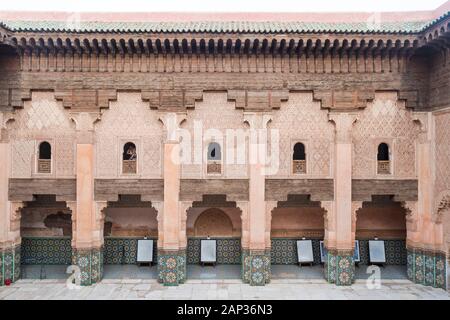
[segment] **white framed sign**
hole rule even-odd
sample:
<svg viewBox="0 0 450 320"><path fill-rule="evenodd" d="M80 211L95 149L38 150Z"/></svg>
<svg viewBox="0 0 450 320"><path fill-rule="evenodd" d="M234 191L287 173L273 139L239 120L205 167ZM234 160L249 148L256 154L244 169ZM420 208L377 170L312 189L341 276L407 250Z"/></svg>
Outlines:
<svg viewBox="0 0 450 320"><path fill-rule="evenodd" d="M383 240L369 240L369 259L371 263L384 263L386 262L385 251L385 244Z"/></svg>
<svg viewBox="0 0 450 320"><path fill-rule="evenodd" d="M153 240L143 239L139 240L138 239L137 250L137 260L135 260L139 263L144 263L153 262Z"/></svg>
<svg viewBox="0 0 450 320"><path fill-rule="evenodd" d="M321 261L321 263L325 263L327 259L327 250L324 245L324 241L320 241L319 245L320 249Z"/></svg>
<svg viewBox="0 0 450 320"><path fill-rule="evenodd" d="M314 260L313 256L312 241L310 240L298 240L297 242L297 246L298 262L301 263L312 263Z"/></svg>
<svg viewBox="0 0 450 320"><path fill-rule="evenodd" d="M216 240L201 240L201 262L210 263L216 262Z"/></svg>
<svg viewBox="0 0 450 320"><path fill-rule="evenodd" d="M359 240L355 240L355 245L354 254L353 258L354 262L360 262L360 249Z"/></svg>

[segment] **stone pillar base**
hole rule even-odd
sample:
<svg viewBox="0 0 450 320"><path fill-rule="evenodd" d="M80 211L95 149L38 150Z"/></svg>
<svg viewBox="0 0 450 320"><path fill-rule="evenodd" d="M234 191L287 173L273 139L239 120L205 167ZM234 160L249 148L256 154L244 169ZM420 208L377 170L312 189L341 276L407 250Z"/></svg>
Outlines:
<svg viewBox="0 0 450 320"><path fill-rule="evenodd" d="M176 286L185 282L186 280L186 250L168 250L158 249L158 280L166 286Z"/></svg>
<svg viewBox="0 0 450 320"><path fill-rule="evenodd" d="M328 282L335 284L339 286L346 286L350 285L354 282L355 276L355 267L353 259L354 251L340 250L329 250L327 254L327 258L325 262L324 267L325 277Z"/></svg>
<svg viewBox="0 0 450 320"><path fill-rule="evenodd" d="M414 248L407 248L407 271L408 279L415 283L421 284L426 286L430 286L446 290L446 258L444 253L432 252Z"/></svg>
<svg viewBox="0 0 450 320"><path fill-rule="evenodd" d="M241 273L243 282L248 283L253 286L262 286L270 282L271 272L271 263L270 250L256 250L242 249L242 271Z"/></svg>
<svg viewBox="0 0 450 320"><path fill-rule="evenodd" d="M77 249L73 247L72 260L73 265L77 265L80 269L81 275L81 285L84 286L92 285L92 284L100 282L103 276L103 248Z"/></svg>
<svg viewBox="0 0 450 320"><path fill-rule="evenodd" d="M5 281L9 280L12 283L16 281L20 278L21 261L20 254L20 245L8 248L0 249L0 286L5 285Z"/></svg>

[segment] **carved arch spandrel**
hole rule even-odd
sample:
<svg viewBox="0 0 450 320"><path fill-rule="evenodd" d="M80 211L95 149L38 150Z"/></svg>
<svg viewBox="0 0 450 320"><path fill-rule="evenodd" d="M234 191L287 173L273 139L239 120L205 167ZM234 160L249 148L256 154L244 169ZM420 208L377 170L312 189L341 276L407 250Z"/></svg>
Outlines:
<svg viewBox="0 0 450 320"><path fill-rule="evenodd" d="M336 239L335 238L335 220L334 201L321 201L320 205L323 210L324 226L324 241L325 247L330 248L332 247Z"/></svg>
<svg viewBox="0 0 450 320"><path fill-rule="evenodd" d="M433 220L434 222L439 224L443 222L444 215L449 214L450 214L450 191L443 191L437 198L438 200L436 204L436 211L434 215L433 216Z"/></svg>
<svg viewBox="0 0 450 320"><path fill-rule="evenodd" d="M352 201L352 233L355 237L356 234L356 227L358 211L362 208L363 204L363 202L361 201ZM354 240L356 238L354 237L353 237Z"/></svg>
<svg viewBox="0 0 450 320"><path fill-rule="evenodd" d="M154 201L156 202L152 202L152 206L156 211L157 215L156 216L157 221L158 235L157 244L158 248L162 248L164 239L163 219L164 209L164 202L160 201Z"/></svg>
<svg viewBox="0 0 450 320"><path fill-rule="evenodd" d="M249 203L246 201L238 201L236 202L236 206L241 212L241 216L240 214L241 220L241 226L242 230L241 243L242 248L249 248L249 241L250 243L249 234L249 212L248 207Z"/></svg>
<svg viewBox="0 0 450 320"><path fill-rule="evenodd" d="M22 212L22 208L25 206L23 202L19 202L13 201L15 202L10 202L9 215L9 224L10 222L9 228L6 229L10 232L9 233L8 240L12 241L13 245L20 242L20 227Z"/></svg>
<svg viewBox="0 0 450 320"><path fill-rule="evenodd" d="M77 218L77 206L76 201L66 201L66 206L70 209L71 213L72 229L72 236L71 243L72 247L75 247L76 243L77 235L76 230L77 232L77 222L76 224Z"/></svg>
<svg viewBox="0 0 450 320"><path fill-rule="evenodd" d="M187 218L188 212L192 206L192 202L184 201L180 202L179 203L179 213L180 225L179 242L180 248L186 248L187 246Z"/></svg>
<svg viewBox="0 0 450 320"><path fill-rule="evenodd" d="M266 212L265 219L266 217L266 222L265 227L266 225L265 236L265 242L266 248L270 248L271 246L271 226L273 214L274 211L277 207L277 201L266 201Z"/></svg>
<svg viewBox="0 0 450 320"><path fill-rule="evenodd" d="M418 213L418 202L416 201L405 201L401 203L402 207L404 208L406 212L406 216L405 216L407 227L407 231L416 232L418 228L418 222L419 218Z"/></svg>

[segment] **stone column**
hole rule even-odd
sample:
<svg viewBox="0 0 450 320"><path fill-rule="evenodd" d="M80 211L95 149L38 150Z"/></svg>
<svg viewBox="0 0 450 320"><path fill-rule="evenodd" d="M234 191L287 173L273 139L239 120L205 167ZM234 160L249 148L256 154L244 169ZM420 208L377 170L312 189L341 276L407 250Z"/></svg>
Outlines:
<svg viewBox="0 0 450 320"><path fill-rule="evenodd" d="M98 227L97 211L101 208L94 201L94 122L98 119L98 115L83 112L73 115L73 119L76 124L77 134L76 157L76 185L77 197L76 204L70 208L75 216L74 220L76 224L72 252L72 263L79 266L81 271L81 285L90 285L101 280L103 273L103 232L102 234L103 227Z"/></svg>
<svg viewBox="0 0 450 320"><path fill-rule="evenodd" d="M181 173L180 142L178 138L177 130L179 125L184 119L184 114L168 113L162 113L160 119L164 125L167 132L167 138L164 144L164 167L163 171L164 183L164 195L163 212L161 220L162 239L158 241L158 265L159 279L164 285L173 286L182 283L186 280L186 248L181 246L180 239L180 229L182 224L180 210L180 203L179 198Z"/></svg>
<svg viewBox="0 0 450 320"><path fill-rule="evenodd" d="M444 247L442 222L439 216L434 212L434 208L433 151L432 145L434 128L433 123L433 117L431 113L415 113L416 119L421 125L421 132L418 139L417 150L418 200L416 205L407 204L408 208L416 217L417 222L415 226L417 230L413 233L407 233L413 235L412 239L408 239L407 247L408 257L408 276L411 281L421 284L446 289L446 255Z"/></svg>
<svg viewBox="0 0 450 320"><path fill-rule="evenodd" d="M338 285L351 285L354 280L354 263L353 259L354 247L354 240L352 232L352 143L351 130L356 118L355 114L343 113L330 113L330 120L334 122L335 126L334 165L334 207L332 211L334 212L334 239L329 238L327 250L328 252L327 262L325 264L326 268L327 280L331 283Z"/></svg>
<svg viewBox="0 0 450 320"><path fill-rule="evenodd" d="M243 259L243 281L252 285L264 285L270 281L270 250L268 251L266 245L266 234L267 226L265 198L265 182L266 168L267 146L267 123L271 118L261 113L245 113L245 120L250 126L249 161L249 194L248 213L247 217L248 221L248 227L249 248L242 251Z"/></svg>
<svg viewBox="0 0 450 320"><path fill-rule="evenodd" d="M20 278L20 245L21 241L20 234L20 221L22 202L13 202L9 201L9 193L8 188L11 169L11 159L10 148L11 148L5 126L6 120L3 113L0 111L0 286L4 285L6 279L13 282Z"/></svg>

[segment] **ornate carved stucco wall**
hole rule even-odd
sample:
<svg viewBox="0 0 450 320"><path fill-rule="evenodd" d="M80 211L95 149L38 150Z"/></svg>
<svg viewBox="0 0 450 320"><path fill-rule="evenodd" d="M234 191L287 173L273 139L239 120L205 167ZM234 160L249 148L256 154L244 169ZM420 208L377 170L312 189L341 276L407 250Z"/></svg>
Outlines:
<svg viewBox="0 0 450 320"><path fill-rule="evenodd" d="M296 142L304 143L307 162L307 176L320 177L331 177L332 144L334 136L334 130L333 125L329 122L327 110L321 109L321 104L317 101L313 101L313 97L312 93L306 92L290 92L288 101L281 103L281 109L273 111L272 120L269 124L269 128L279 130L279 168L278 173L272 177L305 178L305 175L292 175L292 162L293 148Z"/></svg>
<svg viewBox="0 0 450 320"><path fill-rule="evenodd" d="M414 122L413 111L405 109L405 102L397 100L397 93L393 92L381 92L376 94L375 98L372 102L368 103L366 108L362 111L358 113L358 118L353 130L353 178L363 178L370 179L379 177L384 178L390 177L401 178L416 178L416 159L415 155L416 143L420 130L420 126ZM376 174L377 146L382 142L389 144L392 164L391 166L392 174L380 176Z"/></svg>
<svg viewBox="0 0 450 320"><path fill-rule="evenodd" d="M180 127L188 130L191 136L191 163L182 163L182 178L206 178L206 157L207 147L212 137L217 138L213 131L216 131L218 136L222 136L223 140L215 140L221 144L223 167L221 178L245 178L248 176L247 165L237 163L235 150L234 161L227 163L227 148L232 148L234 151L234 145L228 145L225 137L227 133L227 129L238 129L245 130L247 129L243 121L243 111L235 109L235 103L228 101L226 92L205 92L203 95L203 100L195 103L195 109L187 111L187 119ZM194 139L199 137L194 137L194 123L196 122L202 126L203 134L203 139L194 144ZM201 161L195 162L195 154L201 155ZM246 155L249 148L245 147ZM216 129L212 131L207 132L208 129Z"/></svg>
<svg viewBox="0 0 450 320"><path fill-rule="evenodd" d="M157 213L154 208L139 208L109 208L105 209L105 236L122 237L133 237L138 236L142 237L146 236L153 237L157 237L158 234Z"/></svg>
<svg viewBox="0 0 450 320"><path fill-rule="evenodd" d="M74 124L70 119L69 112L63 107L61 102L55 100L53 92L33 92L30 101L25 101L23 109L18 109L10 115L15 119L9 125L9 135L11 142L11 155L12 159L11 178L30 178L34 176L36 172L36 162L38 151L39 143L43 141L48 141L52 147L52 153L53 165L52 174L47 174L54 177L74 177L75 147L75 129Z"/></svg>
<svg viewBox="0 0 450 320"><path fill-rule="evenodd" d="M434 190L435 198L435 209L436 211L443 207L441 214L443 215L442 220L444 231L444 240L446 244L446 248L450 253L450 174L450 109L446 112L438 113L435 118L435 186Z"/></svg>
<svg viewBox="0 0 450 320"><path fill-rule="evenodd" d="M132 142L136 145L138 162L137 176L143 178L161 178L162 148L162 141L164 134L163 127L159 120L158 113L150 109L148 103L143 102L140 93L120 92L117 96L117 101L110 102L110 107L102 113L101 120L97 122L95 127L96 135L96 178L123 178L121 164L124 143Z"/></svg>

